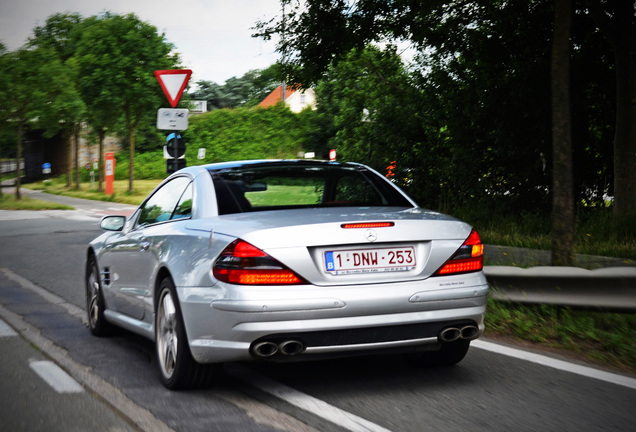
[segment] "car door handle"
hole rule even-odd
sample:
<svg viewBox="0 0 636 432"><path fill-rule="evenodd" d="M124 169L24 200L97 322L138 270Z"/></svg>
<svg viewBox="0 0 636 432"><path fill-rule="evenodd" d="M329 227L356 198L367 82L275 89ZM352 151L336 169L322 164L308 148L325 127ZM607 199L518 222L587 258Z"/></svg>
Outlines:
<svg viewBox="0 0 636 432"><path fill-rule="evenodd" d="M146 251L148 250L150 246L150 242L148 241L143 241L139 243L140 249L141 252Z"/></svg>

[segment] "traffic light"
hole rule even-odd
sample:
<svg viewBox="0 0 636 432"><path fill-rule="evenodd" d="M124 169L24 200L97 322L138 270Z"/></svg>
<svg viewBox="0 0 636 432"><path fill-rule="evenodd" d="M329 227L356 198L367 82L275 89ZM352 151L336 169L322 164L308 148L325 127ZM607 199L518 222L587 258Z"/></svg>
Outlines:
<svg viewBox="0 0 636 432"><path fill-rule="evenodd" d="M184 159L167 159L166 162L166 172L169 174L173 173L181 169L186 167L186 160Z"/></svg>
<svg viewBox="0 0 636 432"><path fill-rule="evenodd" d="M185 152L186 147L181 136L174 133L172 133L167 136L165 145L164 146L164 157L166 160L166 172L170 174L186 167Z"/></svg>

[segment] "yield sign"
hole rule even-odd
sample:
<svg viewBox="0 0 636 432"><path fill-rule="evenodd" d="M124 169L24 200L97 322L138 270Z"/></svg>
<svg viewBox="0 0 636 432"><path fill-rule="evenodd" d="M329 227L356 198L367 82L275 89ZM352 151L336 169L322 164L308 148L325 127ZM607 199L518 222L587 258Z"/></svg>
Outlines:
<svg viewBox="0 0 636 432"><path fill-rule="evenodd" d="M186 87L192 73L192 71L188 69L177 69L173 70L156 70L154 73L160 85L170 104L173 108L176 107L183 92Z"/></svg>

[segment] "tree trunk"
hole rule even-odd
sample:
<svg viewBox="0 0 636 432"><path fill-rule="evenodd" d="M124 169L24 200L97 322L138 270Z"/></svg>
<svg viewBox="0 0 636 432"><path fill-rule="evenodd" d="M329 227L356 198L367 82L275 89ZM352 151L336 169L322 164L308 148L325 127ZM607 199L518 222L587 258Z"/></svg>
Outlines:
<svg viewBox="0 0 636 432"><path fill-rule="evenodd" d="M66 142L66 168L67 178L66 187L71 189L73 177L73 165L72 161L73 147L72 133L67 132L69 131L64 131L65 138Z"/></svg>
<svg viewBox="0 0 636 432"><path fill-rule="evenodd" d="M79 158L80 136L80 123L76 124L73 129L74 145L74 153L73 160L74 158L75 178L75 189L80 190L80 169Z"/></svg>
<svg viewBox="0 0 636 432"><path fill-rule="evenodd" d="M104 161L104 147L105 133L106 133L104 128L99 128L98 132L99 142L99 151L98 174L98 191L101 192L104 190L102 185L104 178L104 171L103 167Z"/></svg>
<svg viewBox="0 0 636 432"><path fill-rule="evenodd" d="M570 34L572 9L570 0L555 0L555 15L551 64L552 100L553 177L552 247L552 264L556 266L571 266L575 264L574 253L574 213L573 190L573 165L570 102Z"/></svg>
<svg viewBox="0 0 636 432"><path fill-rule="evenodd" d="M20 168L22 156L22 151L24 128L24 122L20 121L18 125L17 147L16 164L16 178L15 183L16 193L15 191L16 200L21 200L21 194L20 190L21 186L21 170Z"/></svg>
<svg viewBox="0 0 636 432"><path fill-rule="evenodd" d="M614 215L623 217L636 214L636 31L633 26L635 9L634 3L626 0L616 2L614 48L616 71L617 108L616 119L614 145Z"/></svg>
<svg viewBox="0 0 636 432"><path fill-rule="evenodd" d="M134 160L135 138L135 127L131 127L129 130L129 143L130 147L129 164L129 185L128 189L129 193L133 193L134 170Z"/></svg>

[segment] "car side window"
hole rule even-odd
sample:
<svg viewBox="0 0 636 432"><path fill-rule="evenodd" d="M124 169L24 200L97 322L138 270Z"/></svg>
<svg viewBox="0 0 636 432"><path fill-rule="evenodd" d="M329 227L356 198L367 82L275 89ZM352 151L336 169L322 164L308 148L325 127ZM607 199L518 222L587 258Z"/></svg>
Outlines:
<svg viewBox="0 0 636 432"><path fill-rule="evenodd" d="M192 183L189 183L181 197L171 218L172 220L176 219L180 219L187 218L191 217L192 211L192 206L193 194L192 190L193 188Z"/></svg>
<svg viewBox="0 0 636 432"><path fill-rule="evenodd" d="M173 219L185 218L191 216L192 198L192 188L190 180L186 177L177 177L164 185L151 196L141 208L139 218L137 222L138 227L144 226ZM187 195L189 192L189 199Z"/></svg>

